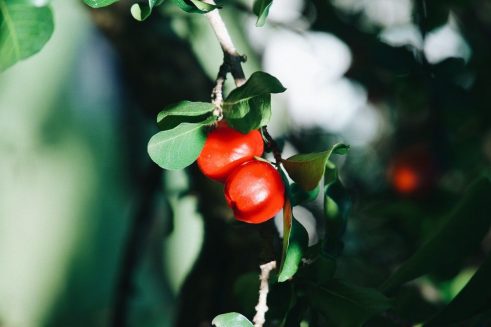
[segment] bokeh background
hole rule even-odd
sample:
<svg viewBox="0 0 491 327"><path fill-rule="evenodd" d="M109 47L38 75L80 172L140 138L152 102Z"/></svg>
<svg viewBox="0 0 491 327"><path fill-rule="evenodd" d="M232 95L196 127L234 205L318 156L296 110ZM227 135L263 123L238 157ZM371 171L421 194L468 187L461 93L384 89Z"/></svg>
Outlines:
<svg viewBox="0 0 491 327"><path fill-rule="evenodd" d="M43 51L0 74L0 327L70 326L205 326L218 313L234 310L249 314L246 307L257 298L254 291L243 282L257 271L261 248L256 228L235 224L224 207L219 186L203 180L193 166L185 171L163 173L147 158L146 143L156 130L155 115L166 105L183 99L207 101L223 55L204 16L183 13L169 1L143 23L131 19L128 0L103 9L91 10L80 1L52 0L56 30ZM256 28L251 1L225 1L222 13L239 51L247 55L246 75L261 69L277 77L289 90L273 97L273 118L268 130L283 145L285 157L296 152L320 151L338 140L351 145L350 154L337 162L344 183L352 197L352 209L338 273L362 286L377 286L422 243L454 207L472 181L489 171L491 159L491 2L484 0L330 0L285 0L273 2L267 26ZM401 311L407 321L419 322L456 296L491 249L490 234L467 260L431 276L419 279L404 291L411 310ZM309 230L311 245L318 241L317 227L320 203L296 210L295 214Z"/></svg>

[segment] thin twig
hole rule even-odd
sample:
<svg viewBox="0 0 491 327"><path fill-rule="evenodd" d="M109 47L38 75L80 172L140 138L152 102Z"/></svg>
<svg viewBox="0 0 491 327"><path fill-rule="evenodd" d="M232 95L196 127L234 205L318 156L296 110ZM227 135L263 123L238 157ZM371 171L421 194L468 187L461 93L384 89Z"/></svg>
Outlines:
<svg viewBox="0 0 491 327"><path fill-rule="evenodd" d="M222 110L223 94L224 84L226 80L227 75L230 70L228 63L224 62L220 67L215 83L215 85L212 91L211 96L212 103L215 105L215 110L213 114L220 120L223 118L223 108Z"/></svg>
<svg viewBox="0 0 491 327"><path fill-rule="evenodd" d="M266 312L268 311L267 300L267 296L269 292L269 277L272 270L276 268L276 261L272 261L267 263L260 266L261 272L260 277L260 283L259 296L258 303L255 308L256 310L256 314L253 319L254 327L263 327L266 320L265 319Z"/></svg>
<svg viewBox="0 0 491 327"><path fill-rule="evenodd" d="M235 81L237 87L243 85L246 81L245 75L242 68L242 62L245 62L246 57L239 54L237 51L218 9L215 9L206 14L205 14L215 34L224 54L224 63L228 65L229 70ZM206 0L207 3L215 5L214 0Z"/></svg>
<svg viewBox="0 0 491 327"><path fill-rule="evenodd" d="M278 167L281 163L282 159L280 150L277 143L276 142L269 133L266 126L265 126L263 127L262 128L262 133L267 142L267 144L269 148L272 152L275 159L275 162Z"/></svg>

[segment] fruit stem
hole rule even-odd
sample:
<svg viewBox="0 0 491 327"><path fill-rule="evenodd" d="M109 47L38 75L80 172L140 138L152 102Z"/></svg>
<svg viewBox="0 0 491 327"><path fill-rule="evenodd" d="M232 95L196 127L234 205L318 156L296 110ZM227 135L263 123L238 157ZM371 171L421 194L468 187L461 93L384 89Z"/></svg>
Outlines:
<svg viewBox="0 0 491 327"><path fill-rule="evenodd" d="M279 167L282 161L281 152L276 142L273 138L269 133L266 126L263 126L261 130L264 137L270 150L271 150L275 159L275 163L277 167Z"/></svg>

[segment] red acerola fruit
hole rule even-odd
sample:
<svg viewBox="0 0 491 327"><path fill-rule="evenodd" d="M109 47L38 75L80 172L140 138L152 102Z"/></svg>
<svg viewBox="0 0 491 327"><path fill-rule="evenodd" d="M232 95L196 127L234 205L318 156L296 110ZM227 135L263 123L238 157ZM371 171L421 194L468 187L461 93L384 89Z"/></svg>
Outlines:
<svg viewBox="0 0 491 327"><path fill-rule="evenodd" d="M205 144L197 160L198 166L204 175L214 180L224 182L233 169L243 163L251 160L256 156L262 156L264 149L264 145L261 134L257 129L246 134L243 134L229 127L225 124L219 124L217 128L210 132L207 137Z"/></svg>
<svg viewBox="0 0 491 327"><path fill-rule="evenodd" d="M390 165L388 173L390 181L397 192L402 195L414 195L427 193L434 185L438 176L436 161L431 152L423 145L416 145L406 149L395 156Z"/></svg>
<svg viewBox="0 0 491 327"><path fill-rule="evenodd" d="M257 160L252 160L236 168L228 177L225 184L225 197L228 204L232 209L237 220L249 223L258 224L266 221L274 217L283 207L285 198L284 191L284 186L280 175L276 169L269 163Z"/></svg>

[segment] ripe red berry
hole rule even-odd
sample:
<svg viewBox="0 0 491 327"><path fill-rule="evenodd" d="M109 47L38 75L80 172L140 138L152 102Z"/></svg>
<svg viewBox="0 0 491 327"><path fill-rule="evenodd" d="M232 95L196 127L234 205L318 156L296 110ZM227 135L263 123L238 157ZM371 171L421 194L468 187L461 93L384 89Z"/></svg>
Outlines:
<svg viewBox="0 0 491 327"><path fill-rule="evenodd" d="M255 224L264 222L272 218L282 209L284 202L284 186L280 174L270 163L254 160L243 164L235 169L228 177L225 184L225 197L228 204L232 209L237 220Z"/></svg>
<svg viewBox="0 0 491 327"><path fill-rule="evenodd" d="M224 124L219 124L219 126L208 134L205 144L197 160L198 166L205 176L218 181L224 182L232 170L244 162L252 160L256 156L261 156L264 150L264 146L261 134L258 130L251 131L247 134L243 134L231 128Z"/></svg>
<svg viewBox="0 0 491 327"><path fill-rule="evenodd" d="M417 145L406 149L399 153L393 158L388 171L390 181L397 192L402 195L421 195L426 193L431 190L435 183L438 176L438 174L436 162L430 151L424 145Z"/></svg>

